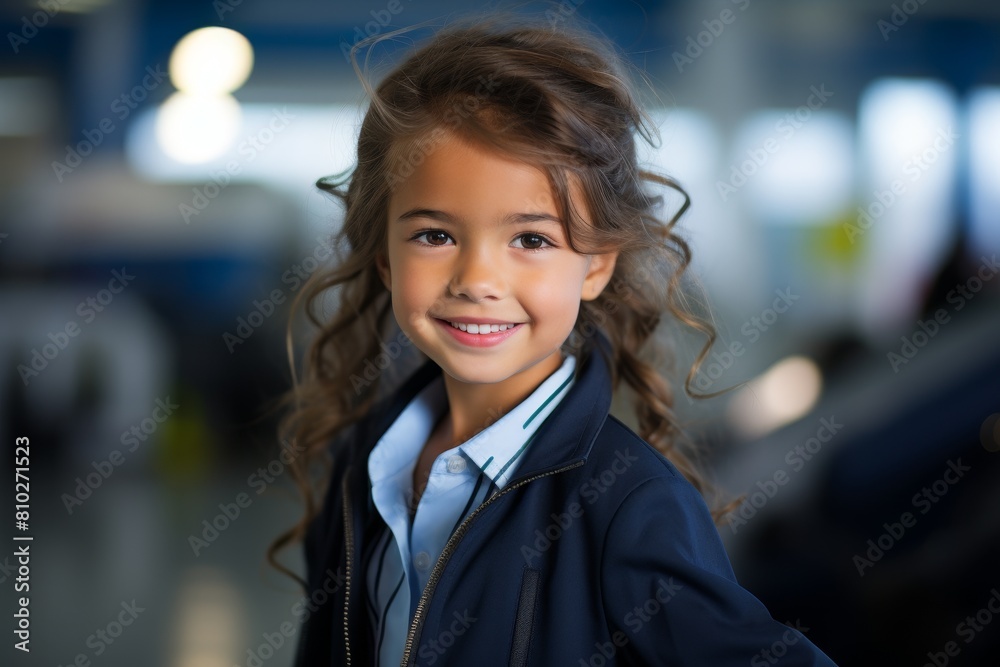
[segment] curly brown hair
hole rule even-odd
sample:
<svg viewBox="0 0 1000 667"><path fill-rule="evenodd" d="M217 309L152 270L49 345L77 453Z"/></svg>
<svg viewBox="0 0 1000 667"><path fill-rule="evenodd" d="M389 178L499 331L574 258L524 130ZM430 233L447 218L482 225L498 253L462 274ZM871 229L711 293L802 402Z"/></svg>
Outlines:
<svg viewBox="0 0 1000 667"><path fill-rule="evenodd" d="M687 374L684 389L692 396L691 383L716 338L715 328L692 311L685 298L681 279L691 260L690 247L673 229L691 201L674 180L639 168L636 155L636 133L653 146L658 132L639 104L622 60L606 40L562 22L558 30L520 19L495 17L459 22L441 30L372 88L356 59L357 50L399 33L389 33L358 44L351 51L352 63L370 100L358 137L356 167L340 175L320 179L316 185L344 203L344 222L333 240L344 256L332 267L315 273L293 303L292 316L302 307L317 331L305 354L303 378L296 379L290 320L287 343L294 384L281 403L289 408L279 427L279 435L301 452L288 467L304 499L305 511L299 522L276 539L267 553L272 566L302 581L275 559L281 549L301 539L317 511L317 489L312 464L322 460L335 436L367 413L379 396L384 373L365 375L365 369L382 351L394 325L389 294L378 275L375 258L387 245L387 206L393 191L448 133L456 133L483 146L539 167L549 179L571 247L583 255L619 251L612 279L598 298L582 302L575 326L563 349L580 354L579 343L599 329L612 344L611 374L613 390L623 381L634 391L638 434L661 451L705 497L711 490L699 470L697 448L684 437L672 409L673 389L655 365L665 350L654 333L666 313L708 338ZM678 212L665 222L655 214L663 198L646 192L648 183L674 189L684 197ZM579 184L593 224L586 224L570 205L569 182ZM316 313L320 297L335 289L337 303L329 320ZM712 513L718 522L733 504Z"/></svg>

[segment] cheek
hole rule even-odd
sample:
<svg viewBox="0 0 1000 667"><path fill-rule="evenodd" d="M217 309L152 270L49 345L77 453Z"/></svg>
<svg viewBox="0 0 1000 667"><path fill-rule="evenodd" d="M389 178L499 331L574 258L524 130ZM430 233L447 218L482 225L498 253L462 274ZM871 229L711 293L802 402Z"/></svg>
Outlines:
<svg viewBox="0 0 1000 667"><path fill-rule="evenodd" d="M436 297L433 286L437 282L433 271L424 263L420 263L409 258L404 255L394 258L392 278L393 287L392 292L393 310L400 322L411 320L415 317L419 318L434 302Z"/></svg>
<svg viewBox="0 0 1000 667"><path fill-rule="evenodd" d="M576 319L580 305L580 288L582 281L578 267L568 266L554 275L550 274L528 282L521 292L521 303L533 320L540 322L550 322L555 326L571 329Z"/></svg>

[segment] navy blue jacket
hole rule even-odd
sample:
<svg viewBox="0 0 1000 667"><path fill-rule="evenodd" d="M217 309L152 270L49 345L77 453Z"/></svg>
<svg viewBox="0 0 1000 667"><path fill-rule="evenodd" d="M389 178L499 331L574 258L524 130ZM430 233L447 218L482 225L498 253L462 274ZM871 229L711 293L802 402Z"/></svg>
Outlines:
<svg viewBox="0 0 1000 667"><path fill-rule="evenodd" d="M435 565L409 630L403 665L518 666L684 665L697 666L770 666L834 665L800 632L774 620L760 601L738 584L703 497L664 456L609 413L612 395L606 358L607 342L598 334L596 354L583 352L572 389L543 424L510 483L472 512L455 531ZM391 396L383 400L362 420L345 431L332 448L332 479L322 510L307 532L305 543L309 605L302 623L296 666L373 665L374 639L368 613L363 565L368 547L385 527L371 499L366 460L375 443L419 390L441 370L428 360Z"/></svg>

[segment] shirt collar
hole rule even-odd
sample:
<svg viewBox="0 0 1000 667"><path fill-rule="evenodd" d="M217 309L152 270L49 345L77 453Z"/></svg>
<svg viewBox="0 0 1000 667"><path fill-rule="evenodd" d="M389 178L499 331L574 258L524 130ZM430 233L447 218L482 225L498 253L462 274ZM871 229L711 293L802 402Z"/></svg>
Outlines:
<svg viewBox="0 0 1000 667"><path fill-rule="evenodd" d="M500 488L506 484L515 468L514 464L527 447L538 428L566 394L573 382L576 356L566 355L560 367L546 378L527 398L476 435L457 447L463 453ZM434 426L447 410L447 397L442 377L440 373L414 396L378 441L369 456L369 472L373 484L413 469L421 447L430 435Z"/></svg>
<svg viewBox="0 0 1000 667"><path fill-rule="evenodd" d="M540 425L566 394L574 378L576 356L566 355L560 367L548 377L523 401L488 427L460 445L459 449L471 459L498 487L502 488L509 480L513 465L526 448Z"/></svg>
<svg viewBox="0 0 1000 667"><path fill-rule="evenodd" d="M613 359L612 345L604 333L598 330L591 336L585 336L583 354L576 366L573 387L549 419L539 428L547 433L538 435L546 439L546 447L527 448L518 465L518 477L543 474L586 459L608 414L616 378L612 375ZM441 375L441 369L429 358L422 364L391 394L378 402L356 426L350 439L359 449L354 450L365 460L379 438L420 391ZM369 466L362 464L350 475L354 489L365 489L369 483Z"/></svg>

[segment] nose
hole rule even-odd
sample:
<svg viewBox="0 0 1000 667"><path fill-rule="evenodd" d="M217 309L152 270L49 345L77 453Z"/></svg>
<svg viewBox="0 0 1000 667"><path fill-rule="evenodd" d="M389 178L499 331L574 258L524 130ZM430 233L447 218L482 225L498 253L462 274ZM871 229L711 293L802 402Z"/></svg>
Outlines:
<svg viewBox="0 0 1000 667"><path fill-rule="evenodd" d="M506 296L509 284L504 265L500 254L492 252L481 244L476 247L468 247L460 252L453 269L448 287L451 296L467 298L475 303L485 299L500 299Z"/></svg>

